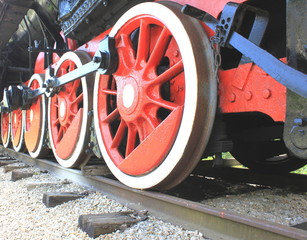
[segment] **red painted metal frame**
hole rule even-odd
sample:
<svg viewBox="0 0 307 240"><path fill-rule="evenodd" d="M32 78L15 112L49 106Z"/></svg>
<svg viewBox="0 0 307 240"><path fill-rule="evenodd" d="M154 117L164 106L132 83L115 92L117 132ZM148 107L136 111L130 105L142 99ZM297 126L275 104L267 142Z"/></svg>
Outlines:
<svg viewBox="0 0 307 240"><path fill-rule="evenodd" d="M259 112L265 113L275 121L285 121L286 103L286 88L269 76L255 64L248 63L229 70L219 70L219 107L221 113ZM170 0L183 5L188 4L201 9L209 13L217 18L228 1L229 0L202 1L196 0ZM110 31L108 30L77 49L88 52L92 57L98 48L98 44ZM35 72L43 72L41 65L42 57L40 54L36 65ZM210 38L215 33L204 25L204 28ZM246 0L234 0L232 2L242 3Z"/></svg>
<svg viewBox="0 0 307 240"><path fill-rule="evenodd" d="M241 65L236 68L228 70L224 70L220 69L218 73L219 77L219 108L221 113L259 112L265 113L275 121L285 121L286 107L286 88L281 84L276 81L256 65L252 63L249 63ZM202 1L196 0L175 0L173 1L183 5L187 4L191 5L211 14L213 16L217 18L229 0ZM204 26L205 30L210 38L214 34L211 30ZM247 0L235 0L230 2L243 3ZM280 59L285 63L286 59Z"/></svg>
<svg viewBox="0 0 307 240"><path fill-rule="evenodd" d="M252 63L241 64L238 68L222 71L224 70L219 70L219 77L220 81L219 88L219 107L222 113L256 112L261 112L267 114L275 121L285 121L286 103L286 87L276 81L256 65ZM281 60L285 62L285 58Z"/></svg>

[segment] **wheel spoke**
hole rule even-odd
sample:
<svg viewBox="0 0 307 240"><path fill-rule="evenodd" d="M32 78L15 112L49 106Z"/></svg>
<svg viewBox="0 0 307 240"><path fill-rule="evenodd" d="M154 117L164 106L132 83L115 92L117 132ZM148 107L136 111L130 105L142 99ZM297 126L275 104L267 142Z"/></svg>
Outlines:
<svg viewBox="0 0 307 240"><path fill-rule="evenodd" d="M181 60L167 70L160 75L149 84L154 85L159 85L171 80L172 79L184 71L183 65L183 61Z"/></svg>
<svg viewBox="0 0 307 240"><path fill-rule="evenodd" d="M70 95L71 96L75 93L76 93L79 86L80 81L79 80L75 80L74 82L73 80L72 86L70 90L69 96Z"/></svg>
<svg viewBox="0 0 307 240"><path fill-rule="evenodd" d="M151 98L152 103L153 103L158 106L172 111L173 110L175 110L179 105L175 103L171 102L161 99L153 99Z"/></svg>
<svg viewBox="0 0 307 240"><path fill-rule="evenodd" d="M137 131L134 125L130 124L129 126L128 124L128 133L126 149L126 154L125 152L126 158L135 148L137 134Z"/></svg>
<svg viewBox="0 0 307 240"><path fill-rule="evenodd" d="M104 123L110 123L119 118L120 115L118 110L117 108L113 111L104 119L103 120Z"/></svg>
<svg viewBox="0 0 307 240"><path fill-rule="evenodd" d="M121 52L120 57L121 61L129 68L130 68L134 65L135 61L135 53L132 46L132 43L128 35L124 34L120 34L121 44L119 47L119 51Z"/></svg>
<svg viewBox="0 0 307 240"><path fill-rule="evenodd" d="M58 117L56 120L52 122L53 127L54 126L57 126L60 122L59 118Z"/></svg>
<svg viewBox="0 0 307 240"><path fill-rule="evenodd" d="M146 121L148 125L151 129L152 130L154 130L160 123L157 117L150 115L148 115L144 114L143 116Z"/></svg>
<svg viewBox="0 0 307 240"><path fill-rule="evenodd" d="M67 73L67 70L66 69L62 67L62 68L59 69L59 73L58 76L61 76Z"/></svg>
<svg viewBox="0 0 307 240"><path fill-rule="evenodd" d="M73 61L69 61L69 72L74 70L75 68L75 63Z"/></svg>
<svg viewBox="0 0 307 240"><path fill-rule="evenodd" d="M148 135L153 131L158 124L156 126L155 121L147 117L146 118L142 118L144 119L138 124L137 129L139 136L141 142L145 140Z"/></svg>
<svg viewBox="0 0 307 240"><path fill-rule="evenodd" d="M64 130L62 126L60 126L59 133L58 131L56 142L59 143L63 136L64 132Z"/></svg>
<svg viewBox="0 0 307 240"><path fill-rule="evenodd" d="M140 22L140 30L138 42L138 47L137 51L136 64L138 66L147 61L148 55L149 55L150 37L150 26L146 20L142 19Z"/></svg>
<svg viewBox="0 0 307 240"><path fill-rule="evenodd" d="M145 72L150 68L155 67L159 64L163 57L169 44L171 38L171 34L169 30L165 27L164 27L158 39L150 56L146 67Z"/></svg>
<svg viewBox="0 0 307 240"><path fill-rule="evenodd" d="M72 101L72 104L79 104L82 100L83 102L83 94L82 92L79 96Z"/></svg>
<svg viewBox="0 0 307 240"><path fill-rule="evenodd" d="M117 91L116 90L102 89L101 92L102 93L109 95L113 95L116 96L117 95Z"/></svg>
<svg viewBox="0 0 307 240"><path fill-rule="evenodd" d="M112 143L111 148L117 148L120 144L124 137L125 131L127 127L125 122L122 119L115 135Z"/></svg>

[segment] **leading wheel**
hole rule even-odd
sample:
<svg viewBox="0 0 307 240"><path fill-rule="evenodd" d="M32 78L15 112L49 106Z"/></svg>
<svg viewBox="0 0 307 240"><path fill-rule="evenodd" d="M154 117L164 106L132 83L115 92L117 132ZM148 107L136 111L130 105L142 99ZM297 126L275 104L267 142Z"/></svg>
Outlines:
<svg viewBox="0 0 307 240"><path fill-rule="evenodd" d="M2 112L1 115L1 138L3 146L6 148L9 146L10 142L10 135L11 130L10 117L10 113Z"/></svg>
<svg viewBox="0 0 307 240"><path fill-rule="evenodd" d="M24 128L25 124L24 122L25 120L24 115L24 111L20 109L16 109L18 110L13 110L11 113L11 137L12 145L15 151L18 152L24 151L25 144L24 139Z"/></svg>
<svg viewBox="0 0 307 240"><path fill-rule="evenodd" d="M94 108L95 128L100 148L104 159L112 172L120 181L129 186L142 189L150 188L167 189L178 184L189 175L201 157L210 136L216 109L217 88L216 81L213 71L213 54L207 37L198 21L182 14L180 10L181 6L174 3L167 2L163 3L143 3L132 8L120 18L110 33L110 37L115 37L119 58L118 70L111 76L97 76L94 92Z"/></svg>
<svg viewBox="0 0 307 240"><path fill-rule="evenodd" d="M90 156L85 153L87 147L90 134L91 117L90 112L92 109L92 85L94 80L92 74L88 74L87 76L66 84L62 86L59 90L48 102L48 124L50 143L55 157L60 164L65 167L77 167L83 162L87 160ZM65 53L57 64L55 71L56 76L61 76L89 62L91 59L87 53L79 51Z"/></svg>
<svg viewBox="0 0 307 240"><path fill-rule="evenodd" d="M25 112L25 143L28 151L30 155L34 158L40 158L44 157L48 154L49 150L46 145L47 132L47 124L46 97L43 95L37 98L29 107ZM31 78L28 84L28 87L33 90L41 87L43 83L44 79L44 74L34 74Z"/></svg>
<svg viewBox="0 0 307 240"><path fill-rule="evenodd" d="M271 141L258 142L236 141L234 143L234 147L232 153L233 156L241 163L252 170L263 173L271 173L276 174L287 173L291 171L295 170L307 164L306 160L299 159L291 155L285 145L282 139L277 140L275 139Z"/></svg>

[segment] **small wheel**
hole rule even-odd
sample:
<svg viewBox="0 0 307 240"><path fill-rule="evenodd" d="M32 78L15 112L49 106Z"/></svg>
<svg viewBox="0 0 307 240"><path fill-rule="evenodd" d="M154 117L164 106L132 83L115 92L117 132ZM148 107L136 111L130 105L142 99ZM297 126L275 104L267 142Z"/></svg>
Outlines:
<svg viewBox="0 0 307 240"><path fill-rule="evenodd" d="M85 148L87 147L90 131L89 131L91 123L90 111L92 110L92 85L94 81L92 73L84 77L83 77L65 85L60 88L56 95L49 99L48 104L48 124L50 143L55 157L60 164L65 167L78 167L82 162L87 160L90 156L85 153ZM79 51L77 52L69 52L64 54L59 61L55 70L56 76L61 76L89 62L91 59L87 53Z"/></svg>
<svg viewBox="0 0 307 240"><path fill-rule="evenodd" d="M45 141L47 137L47 125L46 98L43 94L35 100L30 106L29 109L25 110L25 143L28 151L31 157L36 158L40 158L44 157L49 153L49 149L45 145ZM34 74L31 78L28 84L28 87L33 90L41 87L43 83L44 79L44 74Z"/></svg>
<svg viewBox="0 0 307 240"><path fill-rule="evenodd" d="M287 173L302 167L307 164L306 160L299 159L291 155L288 151L283 141L284 140L271 140L273 141L257 142L235 141L233 150L232 155L241 163L252 170L263 173L269 173L276 174Z"/></svg>
<svg viewBox="0 0 307 240"><path fill-rule="evenodd" d="M10 143L11 128L10 119L11 121L10 114L11 113L7 113L3 112L1 114L1 137L2 143L5 148L9 147Z"/></svg>
<svg viewBox="0 0 307 240"><path fill-rule="evenodd" d="M25 147L24 136L24 132L25 122L24 111L20 109L16 109L18 110L13 110L11 113L11 137L12 145L15 151L18 152L24 151Z"/></svg>
<svg viewBox="0 0 307 240"><path fill-rule="evenodd" d="M94 120L97 137L103 157L113 174L122 182L131 187L143 189L149 188L168 189L178 184L188 176L200 159L208 141L215 116L217 92L216 80L213 71L213 54L207 37L198 21L182 14L180 10L181 6L175 3L144 3L137 5L124 14L115 25L110 33L110 37L115 37L119 58L118 70L111 76L97 76L94 92Z"/></svg>

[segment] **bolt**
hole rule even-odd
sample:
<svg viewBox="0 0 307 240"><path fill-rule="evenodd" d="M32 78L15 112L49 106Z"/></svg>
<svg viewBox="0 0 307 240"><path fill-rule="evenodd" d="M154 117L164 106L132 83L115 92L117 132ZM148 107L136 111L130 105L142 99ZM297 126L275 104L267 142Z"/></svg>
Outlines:
<svg viewBox="0 0 307 240"><path fill-rule="evenodd" d="M93 61L95 63L100 63L101 62L101 58L97 56L94 56Z"/></svg>
<svg viewBox="0 0 307 240"><path fill-rule="evenodd" d="M86 149L85 152L87 155L92 155L93 153L94 152L90 149Z"/></svg>
<svg viewBox="0 0 307 240"><path fill-rule="evenodd" d="M265 99L266 99L270 98L271 94L271 90L269 89L264 89L262 94Z"/></svg>
<svg viewBox="0 0 307 240"><path fill-rule="evenodd" d="M174 53L174 57L178 57L180 53L179 54L179 50L175 50Z"/></svg>
<svg viewBox="0 0 307 240"><path fill-rule="evenodd" d="M252 99L252 95L253 96L251 91L247 91L246 93L245 91L245 99L248 101Z"/></svg>
<svg viewBox="0 0 307 240"><path fill-rule="evenodd" d="M229 94L229 98L228 98L230 102L235 102L236 100L236 95L233 93L232 92L230 96Z"/></svg>

